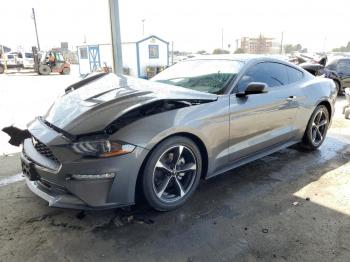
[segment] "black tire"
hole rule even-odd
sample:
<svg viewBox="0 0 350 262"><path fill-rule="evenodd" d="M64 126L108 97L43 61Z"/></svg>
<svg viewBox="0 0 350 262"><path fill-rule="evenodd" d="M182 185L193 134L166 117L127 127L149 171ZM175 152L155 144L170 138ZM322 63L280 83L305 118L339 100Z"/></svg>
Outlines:
<svg viewBox="0 0 350 262"><path fill-rule="evenodd" d="M311 116L306 129L301 143L301 147L306 150L313 151L320 147L324 141L326 136L329 124L330 118L330 116L327 107L323 105L318 105ZM318 117L320 117L320 120L318 120Z"/></svg>
<svg viewBox="0 0 350 262"><path fill-rule="evenodd" d="M64 69L63 67L62 73L63 75L67 75L70 74L70 68L66 67Z"/></svg>
<svg viewBox="0 0 350 262"><path fill-rule="evenodd" d="M51 72L51 68L47 65L40 65L39 68L39 74L42 75L49 75Z"/></svg>
<svg viewBox="0 0 350 262"><path fill-rule="evenodd" d="M335 80L333 80L335 84L337 93L337 95L341 95L342 93L341 87L339 82Z"/></svg>
<svg viewBox="0 0 350 262"><path fill-rule="evenodd" d="M142 181L142 189L146 200L151 207L159 211L169 211L177 208L181 206L191 197L198 185L201 176L202 168L202 159L201 154L196 144L189 138L181 136L174 136L163 141L155 147L148 159L143 172Z"/></svg>
<svg viewBox="0 0 350 262"><path fill-rule="evenodd" d="M4 66L2 65L0 65L0 74L3 74L4 72Z"/></svg>

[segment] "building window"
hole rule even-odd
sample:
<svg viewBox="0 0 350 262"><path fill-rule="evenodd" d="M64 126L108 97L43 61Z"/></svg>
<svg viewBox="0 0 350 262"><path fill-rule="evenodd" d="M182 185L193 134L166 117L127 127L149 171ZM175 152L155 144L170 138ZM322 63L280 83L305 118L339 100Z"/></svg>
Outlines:
<svg viewBox="0 0 350 262"><path fill-rule="evenodd" d="M80 53L80 58L83 59L88 59L88 57L87 48L81 48L79 49Z"/></svg>
<svg viewBox="0 0 350 262"><path fill-rule="evenodd" d="M149 58L152 59L158 59L159 57L159 46L157 45L149 45Z"/></svg>

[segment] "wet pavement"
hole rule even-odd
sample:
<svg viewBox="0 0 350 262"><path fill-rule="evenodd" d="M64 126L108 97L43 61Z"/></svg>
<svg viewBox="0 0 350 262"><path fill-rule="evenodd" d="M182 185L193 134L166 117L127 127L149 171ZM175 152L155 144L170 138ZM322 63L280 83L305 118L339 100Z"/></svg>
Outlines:
<svg viewBox="0 0 350 262"><path fill-rule="evenodd" d="M304 152L295 147L286 149L206 181L201 181L198 190L185 206L175 211L164 213L155 212L142 203L128 209L93 212L49 208L46 202L33 195L26 187L23 181L0 185L0 261L196 261L350 261L350 121L344 119L339 110L345 102L341 97L337 103L337 113L327 139L320 149L311 153ZM19 173L18 154L0 158L0 181Z"/></svg>

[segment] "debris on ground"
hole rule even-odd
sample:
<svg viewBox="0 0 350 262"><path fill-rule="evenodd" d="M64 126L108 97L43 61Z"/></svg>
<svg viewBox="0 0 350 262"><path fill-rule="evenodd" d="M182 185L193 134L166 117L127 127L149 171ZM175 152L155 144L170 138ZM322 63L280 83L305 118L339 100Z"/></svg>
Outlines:
<svg viewBox="0 0 350 262"><path fill-rule="evenodd" d="M262 231L264 233L268 233L268 229L267 228L263 228Z"/></svg>

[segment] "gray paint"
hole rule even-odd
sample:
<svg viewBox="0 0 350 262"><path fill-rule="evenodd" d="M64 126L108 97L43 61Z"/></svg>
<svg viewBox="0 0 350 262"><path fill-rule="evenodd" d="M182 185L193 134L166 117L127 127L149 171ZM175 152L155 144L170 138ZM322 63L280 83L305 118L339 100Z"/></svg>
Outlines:
<svg viewBox="0 0 350 262"><path fill-rule="evenodd" d="M90 207L99 208L134 204L135 188L140 168L150 151L163 139L180 133L197 137L205 146L208 157L208 170L204 177L208 178L296 143L301 140L310 117L316 106L322 101L330 104L333 116L336 92L333 81L314 77L301 69L305 75L304 80L279 88L270 88L267 94L252 95L242 98L235 97L235 86L241 75L251 66L262 61L276 61L286 63L279 60L261 57L239 57L245 62L245 66L226 94L218 96L143 80L134 80L130 78L119 78L111 84L108 79L113 81L114 78L102 78L93 82L93 90L99 89L99 93L114 88L113 90L105 93L104 102L85 104L93 97L101 100L96 93L85 97L76 90L57 101L71 110L86 106L84 110L80 111L67 123L53 123L68 132L75 135L94 132L103 129L114 120L134 108L155 101L170 99L180 100L189 99L205 99L207 103L177 109L142 118L127 125L111 135L110 139L124 141L138 146L135 151L126 155L103 159L89 159L83 158L72 151L69 146L70 142L62 135L36 120L29 125L28 129L39 140L49 146L62 165L58 172L37 166L38 173L44 178L68 191L83 201ZM71 174L92 174L105 172L117 172L116 179L96 183L84 183L65 179ZM144 95L126 96L117 93L127 90L133 93L150 92ZM55 118L55 105L45 117L49 121ZM24 145L24 152L32 150L31 146L27 139ZM42 166L49 166L43 160L35 159ZM289 101L288 96L296 96L293 100Z"/></svg>

